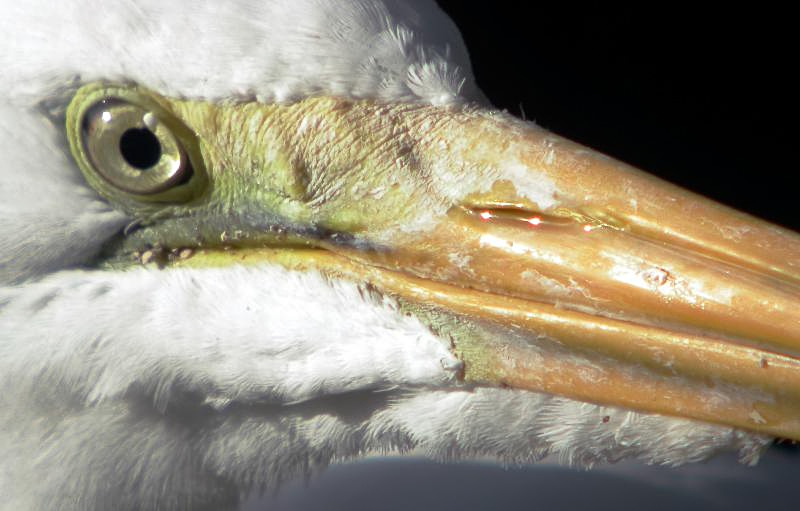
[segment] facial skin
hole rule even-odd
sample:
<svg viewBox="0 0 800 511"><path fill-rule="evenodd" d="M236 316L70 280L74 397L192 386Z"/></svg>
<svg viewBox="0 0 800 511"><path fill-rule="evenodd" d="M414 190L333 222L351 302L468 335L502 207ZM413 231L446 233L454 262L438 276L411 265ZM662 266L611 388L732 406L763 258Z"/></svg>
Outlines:
<svg viewBox="0 0 800 511"><path fill-rule="evenodd" d="M469 383L498 384L755 429L791 437L800 425L795 417L800 366L792 354L797 345L796 286L799 265L797 236L689 193L504 114L467 107L450 108L314 97L288 105L249 103L227 104L169 99L141 88L99 83L81 88L69 108L67 123L73 153L91 185L135 219L141 228L110 245L106 259L121 264L146 251L199 250L191 265L276 262L294 268L313 268L333 277L367 282L404 303L408 310L445 334L464 367L460 378ZM105 133L147 134L160 145L159 158L142 170L120 141L121 158L104 154ZM151 185L160 166L184 173ZM114 177L121 172L133 176L130 186ZM518 340L533 335L536 342Z"/></svg>

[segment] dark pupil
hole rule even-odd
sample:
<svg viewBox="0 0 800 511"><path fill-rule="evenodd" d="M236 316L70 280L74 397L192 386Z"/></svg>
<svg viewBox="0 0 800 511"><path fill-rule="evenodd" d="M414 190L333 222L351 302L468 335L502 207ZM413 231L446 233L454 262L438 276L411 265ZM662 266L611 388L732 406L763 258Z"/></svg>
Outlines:
<svg viewBox="0 0 800 511"><path fill-rule="evenodd" d="M157 137L149 130L145 128L131 128L124 132L120 138L119 143L119 147L121 154L127 163L136 168L144 170L151 168L161 159L161 145Z"/></svg>

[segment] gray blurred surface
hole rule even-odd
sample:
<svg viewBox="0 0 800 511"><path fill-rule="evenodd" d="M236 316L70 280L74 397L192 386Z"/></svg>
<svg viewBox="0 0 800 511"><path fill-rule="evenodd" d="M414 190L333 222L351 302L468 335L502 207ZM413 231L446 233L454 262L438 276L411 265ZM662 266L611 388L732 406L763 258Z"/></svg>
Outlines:
<svg viewBox="0 0 800 511"><path fill-rule="evenodd" d="M795 447L772 447L756 467L743 466L732 456L717 458L707 463L691 465L675 469L646 466L630 462L596 468L590 471L575 470L548 463L528 467L505 469L492 464L479 462L446 465L418 459L379 458L333 467L305 483L300 481L287 484L275 495L251 499L242 506L243 511L324 509L329 511L378 510L420 510L433 509L438 511L587 509L593 511L629 509L658 510L799 510L797 482L800 471L800 450Z"/></svg>

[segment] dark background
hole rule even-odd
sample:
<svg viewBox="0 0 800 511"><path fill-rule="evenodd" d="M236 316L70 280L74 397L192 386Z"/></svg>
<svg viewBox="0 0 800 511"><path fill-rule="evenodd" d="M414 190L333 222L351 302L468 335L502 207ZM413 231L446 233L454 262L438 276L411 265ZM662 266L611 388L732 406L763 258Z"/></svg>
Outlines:
<svg viewBox="0 0 800 511"><path fill-rule="evenodd" d="M469 50L478 84L496 106L520 114L555 132L730 205L795 229L800 228L795 182L798 167L795 118L799 80L790 76L798 71L797 30L789 13L753 3L706 12L647 2L644 9L552 7L547 3L438 1L460 29ZM520 5L532 6L529 13L521 10Z"/></svg>
<svg viewBox="0 0 800 511"><path fill-rule="evenodd" d="M577 8L557 9L539 2L526 13L521 7L529 2L471 2L455 0L438 2L459 26L469 50L478 84L496 106L524 116L553 131L735 207L797 230L800 226L794 182L797 169L795 127L797 80L789 77L797 68L795 17L757 4L711 12L647 3L647 9ZM743 467L731 456L672 470L629 462L588 471L573 470L549 464L507 469L486 463L440 464L422 460L378 459L334 467L305 485L295 482L267 501L273 509L382 510L573 509L610 510L614 509L759 510L798 509L797 476L800 472L800 453L796 447L785 445L772 448L756 468ZM256 499L244 509L260 509L266 501Z"/></svg>

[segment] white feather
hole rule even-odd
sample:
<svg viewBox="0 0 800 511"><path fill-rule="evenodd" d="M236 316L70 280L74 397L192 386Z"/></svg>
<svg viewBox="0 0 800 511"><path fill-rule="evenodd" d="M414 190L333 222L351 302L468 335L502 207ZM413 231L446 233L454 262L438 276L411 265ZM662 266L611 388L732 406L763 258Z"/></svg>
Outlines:
<svg viewBox="0 0 800 511"><path fill-rule="evenodd" d="M0 285L19 281L91 260L105 241L122 227L127 221L122 213L115 211L87 186L79 170L70 161L61 127L54 126L39 112L0 103L0 206Z"/></svg>
<svg viewBox="0 0 800 511"><path fill-rule="evenodd" d="M297 274L278 268L109 272L70 270L91 262L104 242L129 221L88 189L68 155L59 117L69 93L80 83L100 79L135 81L167 95L212 99L253 97L261 101L284 101L319 93L444 104L481 100L458 31L433 2L286 0L282 1L186 2L127 1L111 2L3 1L0 102L0 301L0 509L216 508L232 503L250 487L270 486L328 463L370 453L418 451L442 460L486 455L510 463L528 463L554 453L566 462L583 466L631 456L652 463L676 464L704 458L721 449L736 449L748 461L755 458L768 439L723 427L587 404L535 393L466 387L454 381L457 364L446 345L418 321L400 314L393 303L363 292L353 284L328 282L317 274Z"/></svg>
<svg viewBox="0 0 800 511"><path fill-rule="evenodd" d="M374 98L442 104L483 98L474 83L467 54L458 30L432 1L368 0L333 2L326 0L260 0L173 2L150 0L127 0L100 3L84 0L57 2L38 0L23 2L2 1L3 13L0 29L6 39L0 58L0 96L13 98L17 101L38 101L72 81L86 82L99 79L133 81L169 95L211 99L254 98L264 102L287 101L321 93L358 98Z"/></svg>
<svg viewBox="0 0 800 511"><path fill-rule="evenodd" d="M458 363L446 345L416 319L399 313L392 302L371 297L351 283L328 282L316 272L299 273L268 265L260 268L141 270L122 272L61 272L39 283L0 290L0 332L14 332L14 342L0 344L1 382L33 395L59 386L87 405L123 398L137 385L164 411L173 397L189 392L220 405L227 402L290 403L360 390L379 390L402 385L445 385L453 382Z"/></svg>
<svg viewBox="0 0 800 511"><path fill-rule="evenodd" d="M736 449L744 461L754 461L770 439L730 428L588 404L532 392L467 387L454 382L458 364L445 345L416 320L400 313L392 302L363 292L355 284L328 282L316 273L293 273L277 267L233 268L222 270L136 270L122 273L62 272L40 282L4 289L0 293L0 389L0 459L4 459L0 488L2 509L46 508L56 501L64 509L213 506L235 502L239 495L254 488L268 488L322 466L370 453L420 453L443 461L488 456L506 463L531 463L553 453L565 463L584 466L626 458L671 465L704 459L721 450Z"/></svg>

